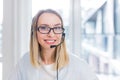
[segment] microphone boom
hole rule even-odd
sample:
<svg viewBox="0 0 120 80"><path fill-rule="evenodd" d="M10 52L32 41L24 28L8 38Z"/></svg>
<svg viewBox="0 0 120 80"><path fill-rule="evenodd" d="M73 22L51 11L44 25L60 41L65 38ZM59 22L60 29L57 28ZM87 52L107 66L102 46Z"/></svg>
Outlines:
<svg viewBox="0 0 120 80"><path fill-rule="evenodd" d="M57 45L51 45L50 48L52 48L56 47L60 45L64 42L65 34L64 32L62 35L62 41Z"/></svg>

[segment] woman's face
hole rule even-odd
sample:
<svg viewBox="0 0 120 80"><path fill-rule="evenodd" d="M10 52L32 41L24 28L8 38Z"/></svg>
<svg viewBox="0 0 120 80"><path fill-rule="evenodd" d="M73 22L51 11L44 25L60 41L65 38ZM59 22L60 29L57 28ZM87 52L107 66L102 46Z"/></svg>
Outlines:
<svg viewBox="0 0 120 80"><path fill-rule="evenodd" d="M45 34L41 33L42 32L37 31L37 37L38 41L41 46L42 49L49 49L51 45L56 45L60 43L61 41L62 33L60 34L55 34L53 30L53 28L49 33ZM43 27L47 27L51 28L58 27L62 27L62 24L60 19L59 18L59 17L52 13L44 13L39 17L37 26L42 27L44 28L40 29L42 30L46 29Z"/></svg>

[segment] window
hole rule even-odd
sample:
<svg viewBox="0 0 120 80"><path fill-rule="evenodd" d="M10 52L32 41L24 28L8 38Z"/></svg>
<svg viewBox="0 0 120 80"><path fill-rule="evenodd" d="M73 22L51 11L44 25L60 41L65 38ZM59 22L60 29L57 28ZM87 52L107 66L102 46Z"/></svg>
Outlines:
<svg viewBox="0 0 120 80"><path fill-rule="evenodd" d="M120 1L118 0L100 0L102 1L94 0L81 0L82 18L82 34L81 32L82 38L82 55L86 60L87 58L88 63L92 66L93 66L97 74L98 74L99 80L119 80L120 78L120 69L117 67L120 67L120 62L119 64L120 56L120 52L119 48L120 40L120 27L119 29L120 21L120 14L119 16L120 8ZM89 5L87 4L85 3L89 3Z"/></svg>

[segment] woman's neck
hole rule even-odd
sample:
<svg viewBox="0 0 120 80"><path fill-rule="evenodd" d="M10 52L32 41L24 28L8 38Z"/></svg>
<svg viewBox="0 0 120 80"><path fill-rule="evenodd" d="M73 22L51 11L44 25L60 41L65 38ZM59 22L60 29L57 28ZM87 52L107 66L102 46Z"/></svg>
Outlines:
<svg viewBox="0 0 120 80"><path fill-rule="evenodd" d="M42 58L43 64L50 64L54 63L55 59L55 50L42 50Z"/></svg>

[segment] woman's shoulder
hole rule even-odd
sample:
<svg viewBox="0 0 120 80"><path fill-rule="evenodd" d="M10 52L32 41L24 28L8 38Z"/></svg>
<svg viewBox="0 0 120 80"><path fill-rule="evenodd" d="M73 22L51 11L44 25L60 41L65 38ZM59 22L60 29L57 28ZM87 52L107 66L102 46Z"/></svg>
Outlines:
<svg viewBox="0 0 120 80"><path fill-rule="evenodd" d="M93 70L92 66L91 68L90 66L87 62L87 61L83 59L78 56L73 54L69 54L70 64L70 66L75 68L79 68L79 70L84 69L82 70L86 69L84 70L92 69Z"/></svg>
<svg viewBox="0 0 120 80"><path fill-rule="evenodd" d="M28 51L27 53L26 53L20 58L19 63L29 63L30 61L30 55Z"/></svg>
<svg viewBox="0 0 120 80"><path fill-rule="evenodd" d="M18 67L26 69L24 68L31 68L32 66L31 62L30 61L30 56L29 52L28 52L24 54L20 59L17 64Z"/></svg>
<svg viewBox="0 0 120 80"><path fill-rule="evenodd" d="M78 56L73 54L69 54L70 61L69 68L73 70L75 73L75 70L77 75L77 72L80 76L81 74L81 76L84 80L88 80L89 77L89 80L98 80L96 76L93 68L83 59Z"/></svg>
<svg viewBox="0 0 120 80"><path fill-rule="evenodd" d="M69 54L69 55L70 62L77 63L81 63L79 64L83 63L87 63L84 59L77 55L73 54Z"/></svg>

